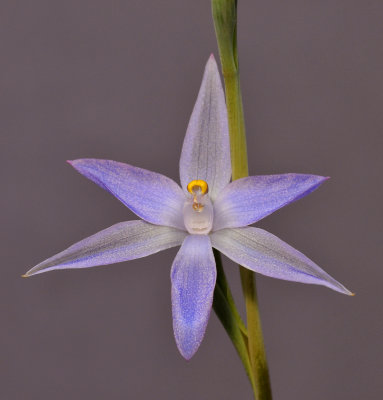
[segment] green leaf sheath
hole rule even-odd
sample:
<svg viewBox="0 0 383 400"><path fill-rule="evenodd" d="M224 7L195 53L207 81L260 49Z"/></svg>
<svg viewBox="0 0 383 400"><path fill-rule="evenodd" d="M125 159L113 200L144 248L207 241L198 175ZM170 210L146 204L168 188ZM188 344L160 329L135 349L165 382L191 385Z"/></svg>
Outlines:
<svg viewBox="0 0 383 400"><path fill-rule="evenodd" d="M215 29L219 50L225 86L226 100L230 138L232 173L233 180L248 176L248 169L246 139L242 101L239 79L239 69L237 49L237 0L212 0L212 11ZM254 273L240 266L241 281L246 305L247 325L247 351L251 366L252 379L250 379L256 400L271 400L271 390L266 356L261 326ZM248 367L245 362L231 336L224 322L220 319L223 324L239 354L248 374ZM223 293L225 299L229 302L227 293ZM239 321L233 316L233 321ZM221 293L217 295L217 299ZM231 332L235 329L231 328Z"/></svg>

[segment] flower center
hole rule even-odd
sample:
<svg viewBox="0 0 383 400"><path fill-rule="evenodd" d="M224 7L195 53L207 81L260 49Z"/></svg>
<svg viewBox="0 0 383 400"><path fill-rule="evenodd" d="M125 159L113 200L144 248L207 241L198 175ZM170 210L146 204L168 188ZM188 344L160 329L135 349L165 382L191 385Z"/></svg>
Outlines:
<svg viewBox="0 0 383 400"><path fill-rule="evenodd" d="M212 228L213 222L213 206L208 195L208 186L206 182L202 180L193 180L188 184L187 189L192 196L192 198L187 199L185 202L183 212L185 226L190 234L208 234Z"/></svg>

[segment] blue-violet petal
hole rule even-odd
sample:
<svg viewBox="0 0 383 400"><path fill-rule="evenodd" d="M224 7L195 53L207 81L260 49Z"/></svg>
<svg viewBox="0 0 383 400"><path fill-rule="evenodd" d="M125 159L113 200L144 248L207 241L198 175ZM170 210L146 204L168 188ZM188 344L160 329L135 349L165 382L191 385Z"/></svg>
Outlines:
<svg viewBox="0 0 383 400"><path fill-rule="evenodd" d="M28 276L52 270L59 269L84 268L115 263L144 257L175 246L181 245L187 233L174 228L153 225L140 220L118 223L91 236L78 242L67 249L44 261L34 267L24 275Z"/></svg>
<svg viewBox="0 0 383 400"><path fill-rule="evenodd" d="M215 213L213 230L228 228L243 227L254 223L284 206L305 196L313 191L328 178L316 175L296 174L282 174L280 175L274 175L252 176L236 180L229 184L219 195L214 204L214 209Z"/></svg>
<svg viewBox="0 0 383 400"><path fill-rule="evenodd" d="M351 292L324 271L312 261L303 254L272 234L261 229L250 227L245 228L227 229L215 232L211 236L212 246L221 252L235 262L251 270L270 277L292 281L326 286L336 291L346 294L351 295Z"/></svg>
<svg viewBox="0 0 383 400"><path fill-rule="evenodd" d="M69 163L79 172L112 194L117 198L139 217L152 224L170 226L185 230L182 214L185 196L181 188L172 180L161 174L153 172L126 164L110 160L90 159L77 159Z"/></svg>
<svg viewBox="0 0 383 400"><path fill-rule="evenodd" d="M172 293L173 326L176 343L179 350L184 358L189 359L194 355L201 343L205 332L212 305L213 295L216 279L216 271L215 262L209 237L205 235L190 235L184 241L173 263L171 271Z"/></svg>
<svg viewBox="0 0 383 400"><path fill-rule="evenodd" d="M209 195L213 201L221 190L229 183L231 176L230 149L227 114L224 94L217 65L213 56L211 56L207 63L198 97L193 110L189 123L183 145L180 162L180 172L181 184L185 191L189 182L198 179L206 181L209 187Z"/></svg>

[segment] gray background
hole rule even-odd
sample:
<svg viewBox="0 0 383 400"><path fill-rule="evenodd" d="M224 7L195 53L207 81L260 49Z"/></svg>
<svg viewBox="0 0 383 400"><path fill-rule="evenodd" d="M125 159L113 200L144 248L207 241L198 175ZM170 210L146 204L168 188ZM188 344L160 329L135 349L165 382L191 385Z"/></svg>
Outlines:
<svg viewBox="0 0 383 400"><path fill-rule="evenodd" d="M215 315L211 316L205 339L194 359L185 363L176 348L172 334L169 271L176 249L128 263L77 271L52 272L25 280L19 276L35 264L80 239L117 222L134 218L133 214L110 195L75 172L64 161L69 158L94 157L114 159L160 172L178 180L178 162L182 141L209 53L217 51L208 1L106 0L2 0L0 4L1 255L0 302L0 398L6 400L37 399L191 399L251 399L251 391L238 358ZM265 336L275 399L381 399L383 395L382 370L382 204L383 4L382 0L287 0L240 0L239 21L239 48L251 174L302 172L329 175L333 178L312 195L272 215L260 224L308 255L358 295L351 299L321 287L290 283L258 276L258 283ZM237 268L225 259L226 269L238 300L240 292Z"/></svg>

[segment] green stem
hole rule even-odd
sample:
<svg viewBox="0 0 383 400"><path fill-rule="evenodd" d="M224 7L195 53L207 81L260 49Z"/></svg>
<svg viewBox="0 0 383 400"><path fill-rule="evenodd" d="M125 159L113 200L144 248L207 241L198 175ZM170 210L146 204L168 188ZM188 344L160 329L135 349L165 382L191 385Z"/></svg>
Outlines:
<svg viewBox="0 0 383 400"><path fill-rule="evenodd" d="M252 371L252 366L248 352L247 341L247 331L235 306L225 275L222 265L221 255L218 251L214 250L214 255L216 260L217 274L217 281L214 293L213 306L215 312L220 320L233 344L242 362L253 389L256 390L254 378Z"/></svg>
<svg viewBox="0 0 383 400"><path fill-rule="evenodd" d="M230 137L232 172L232 180L248 176L248 170L245 128L239 78L237 46L237 0L212 0L212 8L214 23L224 78ZM255 273L240 266L241 282L246 305L248 349L254 383L254 395L257 400L271 400L271 390L266 356L259 313L255 279Z"/></svg>
<svg viewBox="0 0 383 400"><path fill-rule="evenodd" d="M255 388L254 395L257 400L271 400L272 398L270 381L266 355L263 338L258 303L254 272L240 266L240 273L242 286L245 299L247 316L248 336L248 345L250 360L252 366L253 376L255 383Z"/></svg>
<svg viewBox="0 0 383 400"><path fill-rule="evenodd" d="M247 344L247 329L235 305L234 299L227 281L222 264L221 254L217 249L213 249L214 256L216 261L217 275L217 280L216 285L219 286L230 308L231 312L236 320L239 328L243 335L246 340L246 346Z"/></svg>
<svg viewBox="0 0 383 400"><path fill-rule="evenodd" d="M248 170L247 151L243 112L238 71L225 71L223 68L223 74L225 85L226 100L228 113L228 118L230 137L231 158L232 170L232 179L235 180L248 176Z"/></svg>

